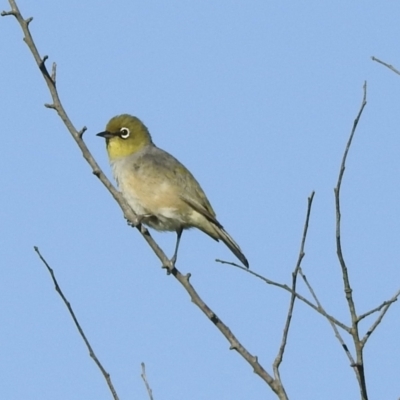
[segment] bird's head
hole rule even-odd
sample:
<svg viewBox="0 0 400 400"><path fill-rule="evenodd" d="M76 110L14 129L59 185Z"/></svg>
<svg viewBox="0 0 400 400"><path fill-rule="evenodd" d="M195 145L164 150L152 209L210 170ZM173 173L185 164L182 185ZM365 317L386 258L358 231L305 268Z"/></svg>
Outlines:
<svg viewBox="0 0 400 400"><path fill-rule="evenodd" d="M152 140L149 132L146 126L136 117L127 114L123 114L114 117L109 121L104 132L101 132L96 135L106 139L107 150L110 160L128 156L135 153L151 143L152 145Z"/></svg>

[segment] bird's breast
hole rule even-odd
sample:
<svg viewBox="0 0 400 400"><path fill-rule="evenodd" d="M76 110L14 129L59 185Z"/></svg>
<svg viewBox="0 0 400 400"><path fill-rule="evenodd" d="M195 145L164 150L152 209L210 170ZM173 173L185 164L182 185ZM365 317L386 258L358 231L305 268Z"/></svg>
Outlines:
<svg viewBox="0 0 400 400"><path fill-rule="evenodd" d="M132 209L140 216L144 216L143 222L153 228L162 231L173 231L183 227L187 226L188 218L191 211L181 199L179 195L179 190L172 184L168 181L168 178L157 173L153 173L151 167L133 162L128 163L126 159L122 159L111 162L114 177L122 194Z"/></svg>

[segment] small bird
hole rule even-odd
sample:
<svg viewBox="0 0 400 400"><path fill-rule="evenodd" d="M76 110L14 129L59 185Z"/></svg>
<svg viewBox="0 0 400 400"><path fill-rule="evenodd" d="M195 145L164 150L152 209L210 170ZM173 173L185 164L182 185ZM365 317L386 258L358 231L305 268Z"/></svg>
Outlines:
<svg viewBox="0 0 400 400"><path fill-rule="evenodd" d="M127 114L123 114L114 117L109 121L104 132L96 134L106 139L106 146L114 177L126 201L137 215L140 222L158 231L174 231L178 234L175 249L171 262L175 265L182 231L194 227L199 229L217 241L222 240L238 259L248 268L249 264L246 258L237 244L218 221L215 213L202 188L187 168L171 155L154 144L147 128L138 118Z"/></svg>

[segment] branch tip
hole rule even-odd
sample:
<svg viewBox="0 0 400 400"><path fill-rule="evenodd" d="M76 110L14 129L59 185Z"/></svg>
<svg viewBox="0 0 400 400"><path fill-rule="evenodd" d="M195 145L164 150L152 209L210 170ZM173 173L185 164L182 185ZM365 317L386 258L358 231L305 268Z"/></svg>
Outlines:
<svg viewBox="0 0 400 400"><path fill-rule="evenodd" d="M83 134L87 131L87 127L85 126L84 126L82 128L78 133L79 138L81 138L82 140Z"/></svg>
<svg viewBox="0 0 400 400"><path fill-rule="evenodd" d="M145 363L143 362L141 363L142 371L141 376L145 384L146 389L148 393L149 397L150 400L153 400L152 390L148 382L146 374Z"/></svg>
<svg viewBox="0 0 400 400"><path fill-rule="evenodd" d="M377 62L383 65L397 74L400 75L400 71L396 69L396 68L389 64L385 62L384 62L377 58L373 56L371 58L372 60Z"/></svg>
<svg viewBox="0 0 400 400"><path fill-rule="evenodd" d="M57 66L56 62L53 62L52 67L51 79L54 85L56 85L56 78Z"/></svg>
<svg viewBox="0 0 400 400"><path fill-rule="evenodd" d="M13 11L2 11L1 14L1 16L12 16L16 17L16 13Z"/></svg>
<svg viewBox="0 0 400 400"><path fill-rule="evenodd" d="M40 67L40 68L44 66L47 59L48 59L48 55L46 55L41 59L39 67Z"/></svg>

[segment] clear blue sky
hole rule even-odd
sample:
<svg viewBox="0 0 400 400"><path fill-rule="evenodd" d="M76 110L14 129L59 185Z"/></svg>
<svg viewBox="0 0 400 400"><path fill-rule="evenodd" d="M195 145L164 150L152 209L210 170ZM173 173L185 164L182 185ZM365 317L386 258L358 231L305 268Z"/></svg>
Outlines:
<svg viewBox="0 0 400 400"><path fill-rule="evenodd" d="M349 324L335 248L334 190L343 151L354 119L361 105L363 80L368 80L368 102L351 149L342 189L343 246L359 312L364 312L386 300L400 287L400 184L400 77L370 59L374 55L400 68L400 4L396 2L375 2L169 1L17 1L24 17L34 16L31 29L41 54L58 64L58 90L66 109L77 128L88 126L84 139L101 166L111 177L103 141L95 136L112 116L125 112L139 116L149 128L156 144L175 155L190 169L203 186L221 222L241 246L253 270L275 280L289 284L299 249L308 196L316 190L303 268L328 311ZM0 18L1 145L0 270L0 398L5 399L110 399L105 383L87 352L46 271L33 250L36 244L51 264L88 337L115 384L121 399L148 399L140 374L140 362L145 362L155 399L193 400L216 399L249 400L277 398L237 353L230 351L227 341L192 303L180 285L160 269L160 263L137 232L128 228L116 203L96 179L55 112L42 106L51 99L14 18ZM244 272L214 262L215 257L235 261L228 249L195 230L183 234L177 268L192 274L192 282L201 295L269 372L278 348L289 299L287 293L265 285ZM290 399L359 399L355 376L327 321L301 303L297 303L281 374ZM394 399L400 397L400 329L399 306L395 303L364 351L370 399ZM154 237L168 254L172 254L176 235L155 233ZM1 1L1 10L9 10L8 1ZM361 325L365 330L372 321Z"/></svg>

